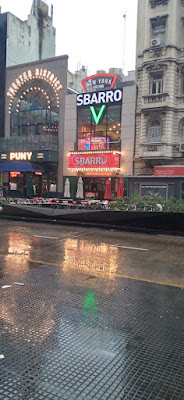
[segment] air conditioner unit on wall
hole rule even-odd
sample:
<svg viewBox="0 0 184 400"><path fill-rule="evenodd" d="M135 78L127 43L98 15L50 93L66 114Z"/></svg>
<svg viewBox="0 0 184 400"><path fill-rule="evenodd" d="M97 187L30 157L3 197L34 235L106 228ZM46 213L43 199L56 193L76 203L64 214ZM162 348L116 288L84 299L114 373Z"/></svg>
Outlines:
<svg viewBox="0 0 184 400"><path fill-rule="evenodd" d="M159 46L160 46L161 42L160 44L160 38L155 38L151 40L151 45L152 47Z"/></svg>
<svg viewBox="0 0 184 400"><path fill-rule="evenodd" d="M181 152L184 152L184 143L181 143L179 149Z"/></svg>

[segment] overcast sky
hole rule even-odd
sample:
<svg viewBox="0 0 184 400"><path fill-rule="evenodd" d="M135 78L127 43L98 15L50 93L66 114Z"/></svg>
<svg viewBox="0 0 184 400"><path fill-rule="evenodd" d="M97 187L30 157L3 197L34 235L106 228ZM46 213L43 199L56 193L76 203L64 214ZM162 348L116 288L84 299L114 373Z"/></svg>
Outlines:
<svg viewBox="0 0 184 400"><path fill-rule="evenodd" d="M88 66L88 74L94 74L96 70L103 69L107 71L111 67L123 68L123 59L125 73L135 68L136 25L137 5L137 0L50 0L46 0L47 4L54 4L54 25L56 28L56 55L69 54L69 68L73 73L79 67L83 65ZM0 4L2 7L2 12L10 11L22 20L26 19L31 10L32 0L0 0ZM124 37L124 21L123 16L126 11L125 46L125 51L123 51Z"/></svg>

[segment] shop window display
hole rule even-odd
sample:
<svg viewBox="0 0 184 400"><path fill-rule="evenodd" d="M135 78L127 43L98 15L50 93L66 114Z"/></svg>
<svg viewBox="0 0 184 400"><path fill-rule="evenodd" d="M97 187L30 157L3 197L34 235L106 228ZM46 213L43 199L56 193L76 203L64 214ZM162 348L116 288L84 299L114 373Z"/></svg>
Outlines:
<svg viewBox="0 0 184 400"><path fill-rule="evenodd" d="M84 186L84 190L85 198L93 199L104 200L105 187L107 179L107 177L92 177L86 178L88 177L83 177ZM111 194L112 198L116 196L118 188L118 178L112 177L111 180Z"/></svg>
<svg viewBox="0 0 184 400"><path fill-rule="evenodd" d="M147 196L154 195L161 196L165 198L166 198L166 185L141 185L141 196Z"/></svg>

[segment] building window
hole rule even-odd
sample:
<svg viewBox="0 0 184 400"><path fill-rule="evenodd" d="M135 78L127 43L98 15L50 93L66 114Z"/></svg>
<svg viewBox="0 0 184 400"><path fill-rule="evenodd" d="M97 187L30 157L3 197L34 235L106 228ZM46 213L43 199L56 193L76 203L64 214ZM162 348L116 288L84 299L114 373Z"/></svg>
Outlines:
<svg viewBox="0 0 184 400"><path fill-rule="evenodd" d="M150 83L150 94L159 94L163 92L163 74L155 74L151 76Z"/></svg>
<svg viewBox="0 0 184 400"><path fill-rule="evenodd" d="M95 124L93 117L89 108L81 108L78 111L78 151L101 150L121 150L121 105L116 105L108 106L106 104L106 108L98 124ZM95 109L97 116L101 108L100 107L96 106Z"/></svg>
<svg viewBox="0 0 184 400"><path fill-rule="evenodd" d="M25 138L36 137L38 138L42 136L43 141L47 140L47 143L54 141L58 137L59 115L59 109L56 96L51 85L43 80L38 79L33 81L35 86L31 80L25 83L25 84L20 90L14 100L12 105L12 109L10 117L10 136L20 136Z"/></svg>
<svg viewBox="0 0 184 400"><path fill-rule="evenodd" d="M166 198L166 195L167 189L166 185L141 185L141 196L151 196L155 195L156 196L160 196Z"/></svg>
<svg viewBox="0 0 184 400"><path fill-rule="evenodd" d="M150 0L151 7L153 8L159 5L164 5L168 4L168 0Z"/></svg>
<svg viewBox="0 0 184 400"><path fill-rule="evenodd" d="M155 46L163 46L165 45L165 41L166 23L166 17L159 17L151 19L152 29L152 45Z"/></svg>
<svg viewBox="0 0 184 400"><path fill-rule="evenodd" d="M150 122L149 120L148 126L147 137L147 141L150 143L156 143L161 142L162 133L162 129L161 122L158 120L151 120Z"/></svg>
<svg viewBox="0 0 184 400"><path fill-rule="evenodd" d="M182 120L180 126L180 143L182 143L183 145L184 141L184 120Z"/></svg>
<svg viewBox="0 0 184 400"><path fill-rule="evenodd" d="M181 79L181 94L184 95L184 73L182 70Z"/></svg>

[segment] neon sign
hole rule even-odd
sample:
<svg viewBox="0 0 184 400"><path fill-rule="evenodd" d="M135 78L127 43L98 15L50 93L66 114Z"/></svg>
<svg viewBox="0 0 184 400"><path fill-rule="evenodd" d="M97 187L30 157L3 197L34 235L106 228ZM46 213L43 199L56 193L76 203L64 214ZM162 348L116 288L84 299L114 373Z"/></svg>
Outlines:
<svg viewBox="0 0 184 400"><path fill-rule="evenodd" d="M120 168L120 156L119 152L114 151L105 151L101 152L95 151L96 152L90 151L92 152L70 152L68 156L68 168L77 171L93 170L100 171L106 170L107 171L118 171Z"/></svg>
<svg viewBox="0 0 184 400"><path fill-rule="evenodd" d="M13 171L11 172L10 173L10 178L16 178L19 174L20 176L20 172Z"/></svg>
<svg viewBox="0 0 184 400"><path fill-rule="evenodd" d="M85 92L90 91L90 89L94 90L99 89L110 88L110 89L114 88L115 84L117 80L118 76L117 74L105 73L100 73L98 74L92 75L82 80L81 83Z"/></svg>
<svg viewBox="0 0 184 400"><path fill-rule="evenodd" d="M47 70L48 69L42 69L36 68L34 73L30 70L26 71L24 71L22 75L19 75L9 88L7 94L10 97L9 110L10 115L11 113L14 99L19 91L27 82L39 80L43 80L47 82L53 89L54 90L57 102L57 107L59 107L59 97L58 93L62 88L61 82L60 81L52 72ZM34 87L32 89L36 90L34 88Z"/></svg>
<svg viewBox="0 0 184 400"><path fill-rule="evenodd" d="M19 160L24 161L22 160L26 161L26 160L30 161L32 157L32 154L34 153L30 152L11 152L10 155L10 160L15 160L19 161L17 160L21 161Z"/></svg>
<svg viewBox="0 0 184 400"><path fill-rule="evenodd" d="M106 106L104 105L102 105L100 109L98 114L97 114L95 109L94 106L90 106L90 110L93 118L96 125L98 125L100 120L102 116Z"/></svg>
<svg viewBox="0 0 184 400"><path fill-rule="evenodd" d="M86 93L77 95L77 105L78 107L83 106L89 106L95 104L99 104L116 103L120 103L122 100L122 90L118 89L114 90L101 91L92 93Z"/></svg>

